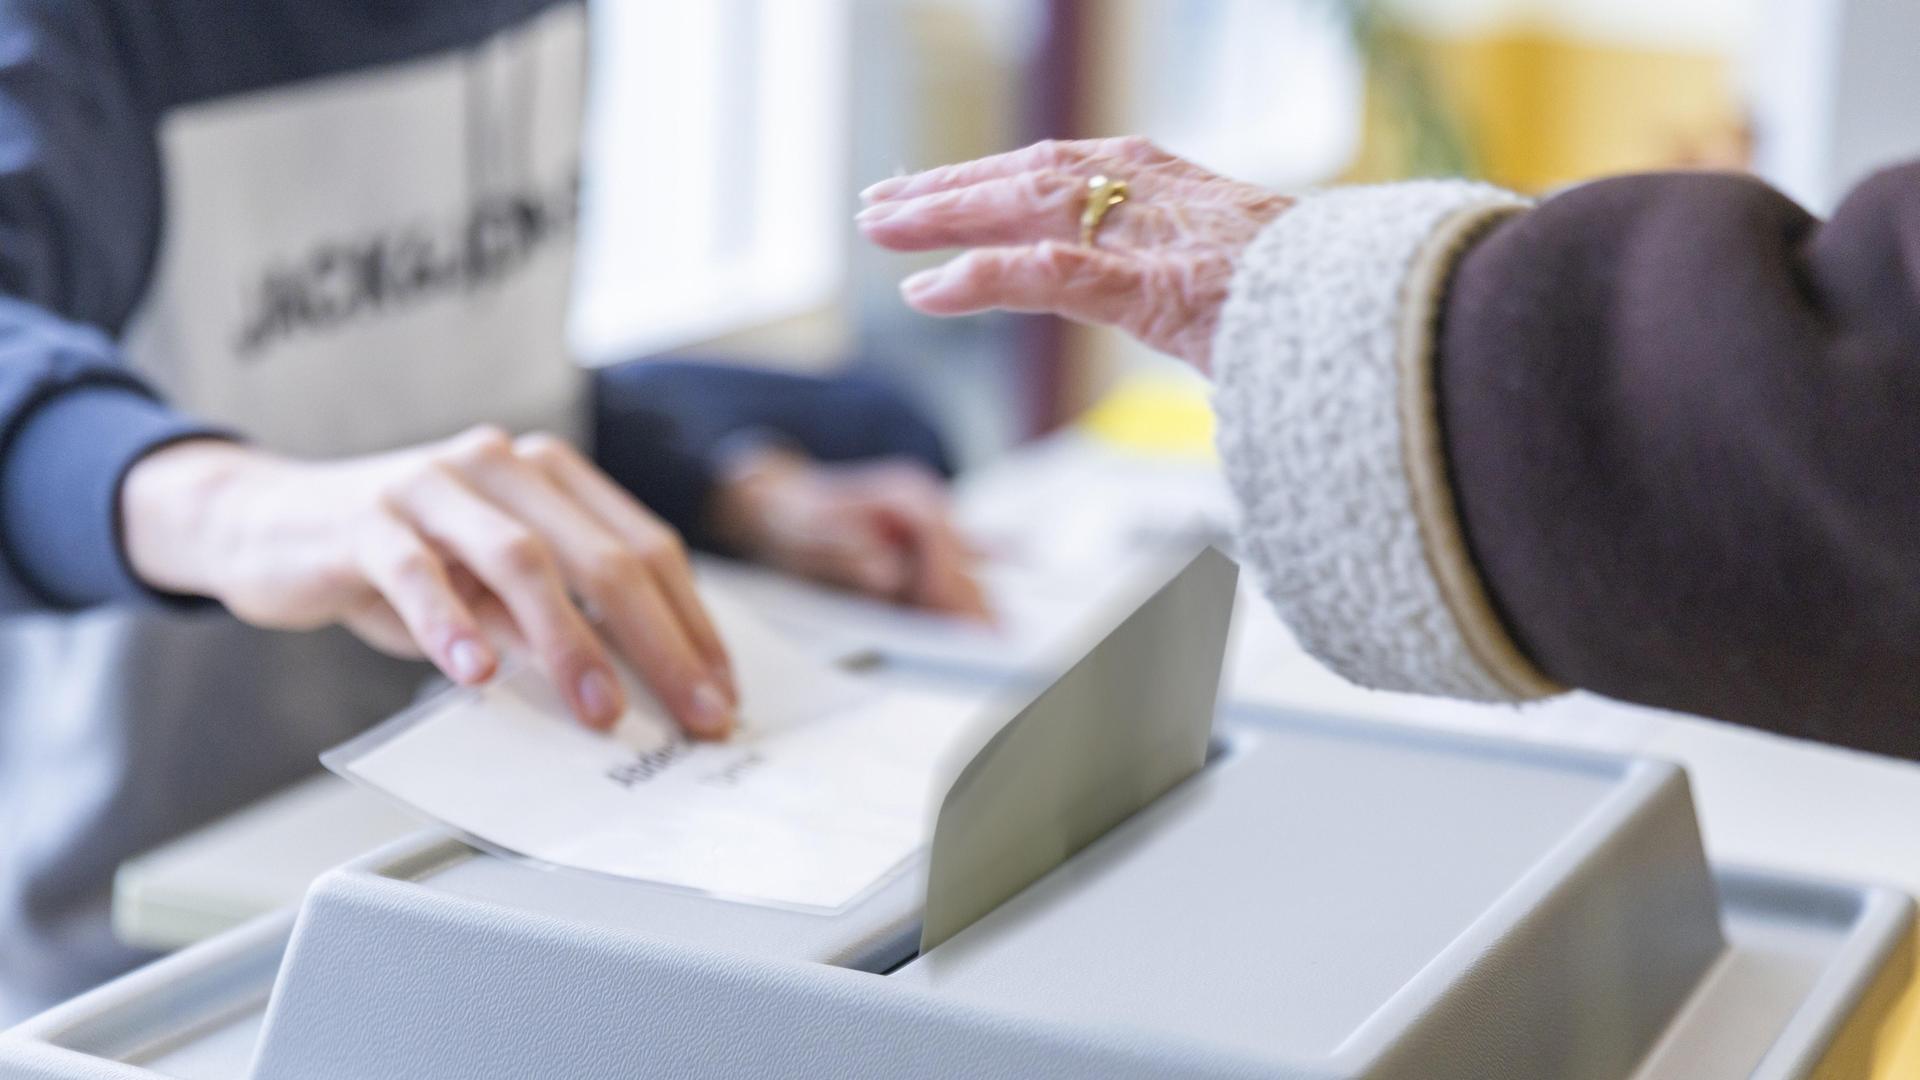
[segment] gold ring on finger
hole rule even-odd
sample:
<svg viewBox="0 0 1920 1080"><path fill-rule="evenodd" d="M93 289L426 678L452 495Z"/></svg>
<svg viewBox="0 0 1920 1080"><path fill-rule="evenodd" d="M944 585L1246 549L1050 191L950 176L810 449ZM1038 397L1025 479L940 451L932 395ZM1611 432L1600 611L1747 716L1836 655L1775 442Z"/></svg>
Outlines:
<svg viewBox="0 0 1920 1080"><path fill-rule="evenodd" d="M1100 173L1087 179L1087 189L1080 218L1080 241L1083 246L1095 246L1099 229L1109 210L1128 200L1129 195L1129 185L1124 179L1112 178Z"/></svg>

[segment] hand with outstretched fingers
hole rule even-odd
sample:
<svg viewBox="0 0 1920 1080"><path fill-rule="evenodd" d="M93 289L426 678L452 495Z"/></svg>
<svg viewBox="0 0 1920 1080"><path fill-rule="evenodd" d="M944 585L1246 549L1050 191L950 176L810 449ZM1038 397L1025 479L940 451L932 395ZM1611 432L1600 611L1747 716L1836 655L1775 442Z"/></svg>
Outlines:
<svg viewBox="0 0 1920 1080"><path fill-rule="evenodd" d="M1238 258L1255 236L1293 203L1285 196L1212 173L1136 137L1042 142L1016 151L882 181L861 193L868 204L855 220L863 233L876 244L898 251L968 248L945 265L911 276L900 286L909 305L928 314L953 316L993 309L1048 313L1087 323L1117 327L1154 348L1209 371L1212 337ZM1081 219L1092 178L1124 180L1128 197L1108 211L1090 245L1082 244Z"/></svg>

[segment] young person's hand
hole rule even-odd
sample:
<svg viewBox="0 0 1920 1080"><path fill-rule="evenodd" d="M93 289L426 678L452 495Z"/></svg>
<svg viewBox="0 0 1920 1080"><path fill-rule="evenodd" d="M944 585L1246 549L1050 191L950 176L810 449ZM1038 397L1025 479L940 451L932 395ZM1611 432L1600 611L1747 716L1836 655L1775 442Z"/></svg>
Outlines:
<svg viewBox="0 0 1920 1080"><path fill-rule="evenodd" d="M1213 333L1240 255L1256 235L1290 206L1292 200L1259 187L1221 177L1135 137L1067 142L1045 142L1012 152L879 182L862 193L869 205L855 219L866 236L883 247L907 252L959 247L971 249L942 266L907 278L900 286L908 304L931 315L962 315L994 308L1056 314L1079 321L1119 327L1150 346L1208 371ZM1089 245L1081 243L1081 217L1094 176L1126 182L1126 201L1111 206Z"/></svg>
<svg viewBox="0 0 1920 1080"><path fill-rule="evenodd" d="M712 506L712 525L721 542L757 560L796 573L888 600L978 619L988 619L988 608L973 573L973 551L954 528L941 479L916 462L888 460L846 465L822 465L781 448L759 448L742 455L726 468Z"/></svg>
<svg viewBox="0 0 1920 1080"><path fill-rule="evenodd" d="M691 735L718 738L731 731L738 700L726 653L697 595L681 538L575 450L551 435L511 437L495 428L477 428L449 440L395 452L331 462L297 461L212 439L179 443L146 456L129 471L121 495L125 551L134 574L159 590L214 598L250 624L293 631L340 623L384 651L427 658L462 685L486 681L499 663L487 629L503 631L523 643L581 721L601 729L612 724L624 708L623 692L596 624Z"/></svg>

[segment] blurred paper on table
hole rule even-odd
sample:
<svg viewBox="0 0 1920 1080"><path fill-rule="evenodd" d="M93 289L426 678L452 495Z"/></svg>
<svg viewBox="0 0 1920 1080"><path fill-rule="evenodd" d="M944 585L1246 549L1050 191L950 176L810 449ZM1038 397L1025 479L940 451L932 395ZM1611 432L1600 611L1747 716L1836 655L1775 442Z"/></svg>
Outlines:
<svg viewBox="0 0 1920 1080"><path fill-rule="evenodd" d="M1062 641L1084 628L1102 609L1107 590L1075 579L1064 580L1008 560L988 559L977 569L997 621L991 624L914 609L813 583L757 566L705 558L698 567L701 579L724 584L729 591L752 600L783 630L806 642L808 653L825 660L850 660L876 656L890 660L991 672L1045 670ZM1116 584L1129 580L1130 569L1113 574Z"/></svg>
<svg viewBox="0 0 1920 1080"><path fill-rule="evenodd" d="M738 604L709 594L709 608L730 650L742 693L741 729L724 744L685 740L648 692L630 681L628 712L609 735L577 725L537 670L522 664L483 687L450 690L323 755L329 768L388 794L485 844L549 864L622 876L774 905L835 910L853 901L903 864L923 845L942 754L977 710L973 702L946 697L878 691L800 651Z"/></svg>

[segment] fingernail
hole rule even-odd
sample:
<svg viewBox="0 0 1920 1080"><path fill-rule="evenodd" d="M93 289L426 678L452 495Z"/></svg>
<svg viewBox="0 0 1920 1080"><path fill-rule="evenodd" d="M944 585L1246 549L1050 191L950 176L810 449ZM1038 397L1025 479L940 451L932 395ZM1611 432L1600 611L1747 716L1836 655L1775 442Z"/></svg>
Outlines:
<svg viewBox="0 0 1920 1080"><path fill-rule="evenodd" d="M904 279L900 286L903 292L910 296L923 294L929 291L938 283L942 272L941 268L936 267L918 272Z"/></svg>
<svg viewBox="0 0 1920 1080"><path fill-rule="evenodd" d="M698 736L708 738L721 738L728 734L734 724L734 709L716 686L704 683L696 687L692 695L692 715L690 723L691 732Z"/></svg>
<svg viewBox="0 0 1920 1080"><path fill-rule="evenodd" d="M909 178L904 176L898 176L885 179L870 185L861 192L860 196L863 200L872 201L888 198L905 187Z"/></svg>
<svg viewBox="0 0 1920 1080"><path fill-rule="evenodd" d="M613 679L603 670L594 667L580 678L578 685L579 702L590 724L602 728L611 726L617 717L619 709Z"/></svg>
<svg viewBox="0 0 1920 1080"><path fill-rule="evenodd" d="M447 653L454 678L463 685L480 681L486 673L489 661L486 651L473 639L463 638L454 642Z"/></svg>
<svg viewBox="0 0 1920 1080"><path fill-rule="evenodd" d="M855 219L858 224L871 225L885 220L894 216L900 212L906 204L900 203L880 203L867 207L856 214Z"/></svg>

